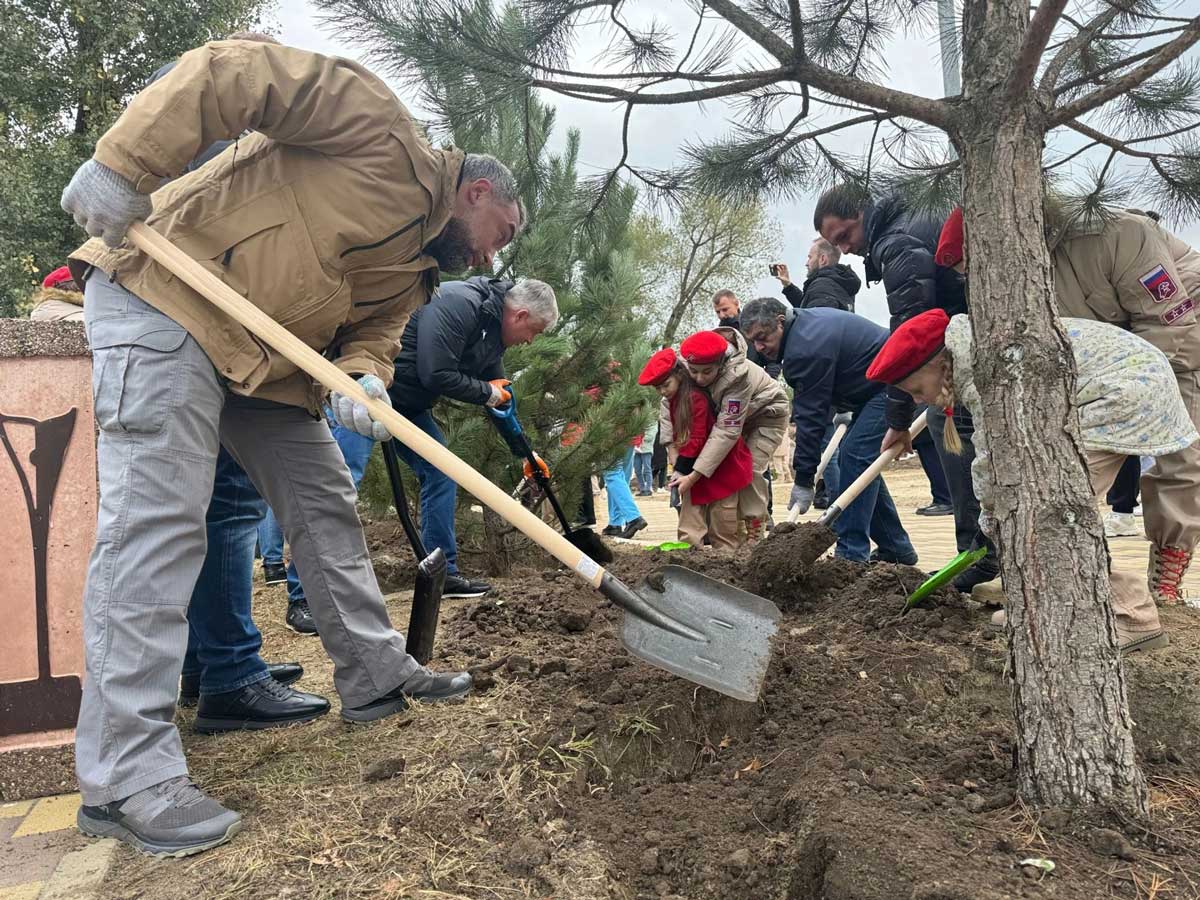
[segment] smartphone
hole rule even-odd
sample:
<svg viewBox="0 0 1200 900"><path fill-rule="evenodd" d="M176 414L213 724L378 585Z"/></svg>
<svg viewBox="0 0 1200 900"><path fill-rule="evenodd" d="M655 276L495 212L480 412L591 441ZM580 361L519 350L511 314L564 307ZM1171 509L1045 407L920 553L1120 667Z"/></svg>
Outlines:
<svg viewBox="0 0 1200 900"><path fill-rule="evenodd" d="M778 277L781 267L779 264L769 264L769 272L772 277Z"/></svg>

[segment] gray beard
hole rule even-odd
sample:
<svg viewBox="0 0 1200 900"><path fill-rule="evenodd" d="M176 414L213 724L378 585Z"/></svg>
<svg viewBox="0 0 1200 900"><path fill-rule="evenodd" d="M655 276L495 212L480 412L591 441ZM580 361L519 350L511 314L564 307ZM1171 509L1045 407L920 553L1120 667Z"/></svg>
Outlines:
<svg viewBox="0 0 1200 900"><path fill-rule="evenodd" d="M426 251L436 260L441 271L452 274L467 271L471 252L469 232L464 222L457 218L451 218L441 233L426 246Z"/></svg>

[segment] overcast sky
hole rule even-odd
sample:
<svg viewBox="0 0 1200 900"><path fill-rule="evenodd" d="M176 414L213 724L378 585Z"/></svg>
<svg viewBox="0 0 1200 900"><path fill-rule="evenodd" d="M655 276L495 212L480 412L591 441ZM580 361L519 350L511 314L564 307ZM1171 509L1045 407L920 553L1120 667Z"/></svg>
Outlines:
<svg viewBox="0 0 1200 900"><path fill-rule="evenodd" d="M721 136L728 131L728 111L722 104L636 107L630 125L631 162L647 168L668 168L678 163L678 149L685 143ZM564 144L568 127L581 131L581 170L603 171L620 157L620 119L624 108L549 94L544 98L558 109L557 141ZM893 87L928 97L942 96L942 81L937 44L934 34L916 34L894 39L887 54L889 69L880 80ZM314 5L304 0L279 0L277 11L280 38L287 44L360 60L362 53L319 25ZM783 251L781 260L788 263L794 278L801 281L805 258L814 235L811 219L816 196L805 196L799 200L771 205L770 214L780 225ZM695 18L682 0L641 0L632 6L645 22L651 18L686 35ZM586 30L578 44L576 64L599 72L607 67L600 54L606 44L598 28ZM857 311L886 326L886 304L880 284L859 293ZM869 132L855 132L831 144L860 153L859 143L869 139ZM778 295L780 283L764 272L764 277L755 287L755 295ZM1200 243L1200 228L1195 224L1180 230L1193 244ZM423 114L412 96L397 87L397 92L417 115ZM863 278L862 264L858 256L843 258Z"/></svg>

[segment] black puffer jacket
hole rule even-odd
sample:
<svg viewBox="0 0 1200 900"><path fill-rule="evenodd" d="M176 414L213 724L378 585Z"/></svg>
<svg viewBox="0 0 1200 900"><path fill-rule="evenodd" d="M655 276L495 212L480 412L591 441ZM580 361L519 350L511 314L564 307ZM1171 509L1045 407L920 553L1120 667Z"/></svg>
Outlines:
<svg viewBox="0 0 1200 900"><path fill-rule="evenodd" d="M464 281L443 283L428 304L414 311L407 323L402 338L402 349L395 362L395 377L389 391L394 408L415 412L430 409L441 396L483 406L491 396L490 380L504 378L501 326L504 296L513 285L510 281L478 276Z"/></svg>
<svg viewBox="0 0 1200 900"><path fill-rule="evenodd" d="M889 197L869 206L864 214L864 230L867 246L864 258L867 284L882 280L886 291L892 330L908 319L933 308L943 308L950 316L967 312L965 281L956 271L935 264L934 257L943 222L939 217L909 211L900 197ZM902 430L908 428L913 418L914 405L908 394L889 387L887 420L890 427Z"/></svg>
<svg viewBox="0 0 1200 900"><path fill-rule="evenodd" d="M854 312L854 299L862 284L857 275L844 263L820 268L811 272L806 279L802 291L803 296L801 307L807 309L824 307L841 309L850 312Z"/></svg>

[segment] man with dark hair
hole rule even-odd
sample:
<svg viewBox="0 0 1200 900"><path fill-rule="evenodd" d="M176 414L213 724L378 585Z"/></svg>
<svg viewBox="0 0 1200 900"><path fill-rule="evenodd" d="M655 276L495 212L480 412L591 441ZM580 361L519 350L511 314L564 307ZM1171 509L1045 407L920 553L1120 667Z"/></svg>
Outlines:
<svg viewBox="0 0 1200 900"><path fill-rule="evenodd" d="M188 629L186 609L205 555L205 512L220 447L231 453L281 519L307 587L347 722L367 722L405 710L412 699L434 701L460 698L472 688L468 672L435 673L417 664L388 619L356 513L354 486L320 411L322 388L140 250L122 246L128 227L141 219L311 347L328 353L372 397L385 400L404 322L430 295L440 268L487 267L524 224L514 179L475 178L461 150L432 148L387 85L353 62L262 42L217 41L186 53L168 74L136 96L63 191L62 206L94 238L69 258L73 278L84 287L86 328L93 355L99 501L97 536L83 598L87 674L76 737L76 764L83 802L77 821L87 835L119 838L146 852L188 855L221 844L238 832L242 819L192 785L173 718ZM361 403L335 392L329 404L342 425L379 440L387 434ZM238 144L180 178L197 148L236 138Z"/></svg>
<svg viewBox="0 0 1200 900"><path fill-rule="evenodd" d="M861 281L849 266L840 263L841 251L823 238L817 238L810 247L806 263L807 276L802 289L791 282L788 267L783 263L774 264L773 268L783 287L782 294L794 308L807 308L828 307L854 312L854 299L861 286Z"/></svg>
<svg viewBox="0 0 1200 900"><path fill-rule="evenodd" d="M793 462L795 477L789 507L806 513L814 498L814 477L820 454L821 437L834 414L854 415L840 448L841 477L846 487L865 471L878 454L877 447L885 428L885 405L882 387L864 375L888 336L888 331L862 317L835 308L793 309L774 298L760 298L747 303L741 315L743 333L761 354L782 363L784 378L793 389L792 420L796 426ZM915 566L918 558L897 513L883 478L878 476L848 507L832 526L838 537L836 556L862 562L872 559ZM877 544L876 554L871 552L871 540Z"/></svg>
<svg viewBox="0 0 1200 900"><path fill-rule="evenodd" d="M951 316L967 312L965 281L960 274L934 260L943 221L938 217L910 210L902 199L896 196L873 200L861 187L847 183L826 190L817 201L813 224L821 236L842 252L863 256L867 283L882 281L886 290L892 330L914 315L939 307ZM937 446L954 506L957 548L961 551L983 546L989 550L985 558L955 578L954 584L960 591L969 592L975 585L994 580L1000 571L995 547L978 528L979 505L971 487L970 464L974 457L972 442L973 423L966 408L955 408L954 420L964 449L961 454L948 453L943 443L944 412L931 407L927 413L930 436ZM887 430L881 443L881 451L899 440L907 452L913 449L909 430L916 411L911 397L896 388L887 388Z"/></svg>

